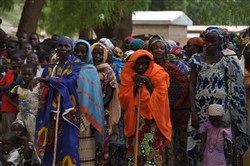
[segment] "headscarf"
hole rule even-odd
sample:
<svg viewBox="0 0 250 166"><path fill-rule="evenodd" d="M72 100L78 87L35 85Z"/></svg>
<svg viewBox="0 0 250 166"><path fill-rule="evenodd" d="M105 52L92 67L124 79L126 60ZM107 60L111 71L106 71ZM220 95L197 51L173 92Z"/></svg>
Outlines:
<svg viewBox="0 0 250 166"><path fill-rule="evenodd" d="M26 129L26 127L24 123L21 119L16 119L11 125L11 126L17 123L18 124L19 124L24 128Z"/></svg>
<svg viewBox="0 0 250 166"><path fill-rule="evenodd" d="M102 38L98 41L101 43L105 45L107 49L111 51L112 53L112 51L115 47L112 43L110 39L106 38Z"/></svg>
<svg viewBox="0 0 250 166"><path fill-rule="evenodd" d="M85 60L82 64L81 67L80 73L77 81L78 85L77 92L78 92L79 110L83 115L79 117L81 121L80 126L80 131L84 131L85 130L84 126L88 126L89 124L90 123L98 132L96 136L96 140L99 144L103 144L104 131L104 109L101 86L97 71L95 67L92 63L93 63L91 48L88 42L80 39L81 40L77 40L74 44L74 48L77 44L81 43L86 45L87 47L87 52ZM87 119L89 123L85 123L84 117L85 118Z"/></svg>
<svg viewBox="0 0 250 166"><path fill-rule="evenodd" d="M130 41L129 45L135 47L137 49L142 49L144 42L142 39L136 38L138 39L135 39L131 41Z"/></svg>
<svg viewBox="0 0 250 166"><path fill-rule="evenodd" d="M183 56L185 52L184 49L178 46L174 47L170 49L170 54L173 54L177 56L178 57L182 57Z"/></svg>
<svg viewBox="0 0 250 166"><path fill-rule="evenodd" d="M217 34L218 38L219 36L220 42L220 50L223 50L224 44L224 37L222 33L223 33L223 31L217 27L208 27L206 30L206 32L205 37L208 33L212 33Z"/></svg>
<svg viewBox="0 0 250 166"><path fill-rule="evenodd" d="M73 49L74 48L80 43L86 45L87 49L87 52L84 63L91 64L93 63L93 59L90 45L87 41L80 39L76 41L75 41L73 45Z"/></svg>
<svg viewBox="0 0 250 166"><path fill-rule="evenodd" d="M93 51L95 47L101 47L103 50L103 63L106 63L106 61L108 57L108 51L105 45L99 42L95 43L91 46L91 53Z"/></svg>
<svg viewBox="0 0 250 166"><path fill-rule="evenodd" d="M208 115L211 116L224 116L225 115L225 111L222 105L216 104L212 104L208 106Z"/></svg>
<svg viewBox="0 0 250 166"><path fill-rule="evenodd" d="M151 36L148 41L148 46L147 47L149 48L153 41L154 42L156 40L163 40L163 39L160 35L156 34L156 35Z"/></svg>
<svg viewBox="0 0 250 166"><path fill-rule="evenodd" d="M124 59L126 62L129 58L135 51L131 50L129 50L125 52L124 55L125 55Z"/></svg>
<svg viewBox="0 0 250 166"><path fill-rule="evenodd" d="M133 77L137 74L134 70L134 66L137 59L141 57L146 56L150 59L149 65L144 75L148 77L153 85L154 89L153 93L150 95L145 85L142 86L141 94L141 98L140 105L141 103L140 115L145 119L154 119L158 128L165 137L165 145L167 145L171 142L172 128L170 116L170 112L168 94L169 81L169 77L167 73L162 67L158 65L153 62L153 55L145 50L138 50L130 57L130 61L126 63L124 69L123 67L122 80L119 95L121 106L124 111L125 109L124 120L124 130L125 136L129 137L134 135L136 128L136 108L138 105L138 93L135 97L133 92L134 88L134 84Z"/></svg>
<svg viewBox="0 0 250 166"><path fill-rule="evenodd" d="M66 36L61 36L58 40L57 45L62 41L67 41L71 46L71 47L73 51L73 43L72 39Z"/></svg>
<svg viewBox="0 0 250 166"><path fill-rule="evenodd" d="M186 42L189 43L199 46L203 47L205 43L203 39L199 37L195 37L191 38Z"/></svg>
<svg viewBox="0 0 250 166"><path fill-rule="evenodd" d="M135 38L131 36L128 36L124 38L124 41L129 41L129 42L135 39Z"/></svg>

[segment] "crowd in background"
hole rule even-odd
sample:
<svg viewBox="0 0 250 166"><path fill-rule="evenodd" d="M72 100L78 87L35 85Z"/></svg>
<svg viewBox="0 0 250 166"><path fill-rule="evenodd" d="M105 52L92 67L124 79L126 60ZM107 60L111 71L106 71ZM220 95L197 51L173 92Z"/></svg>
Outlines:
<svg viewBox="0 0 250 166"><path fill-rule="evenodd" d="M250 134L248 120L248 113L250 102L250 61L250 38L239 36L224 29L216 27L209 27L197 37L190 38L184 47L177 41L154 35L145 41L131 36L125 38L122 46L118 45L116 40L107 38L71 41L70 37L55 35L40 42L38 33L27 34L23 33L17 36L9 36L0 29L0 84L1 106L2 142L0 153L0 160L2 165L54 165L113 165L134 165L136 157L139 165L243 165L249 161L250 155L247 151L250 143ZM137 126L136 111L139 111L139 126ZM135 156L135 148L139 153ZM138 132L138 138L134 135Z"/></svg>

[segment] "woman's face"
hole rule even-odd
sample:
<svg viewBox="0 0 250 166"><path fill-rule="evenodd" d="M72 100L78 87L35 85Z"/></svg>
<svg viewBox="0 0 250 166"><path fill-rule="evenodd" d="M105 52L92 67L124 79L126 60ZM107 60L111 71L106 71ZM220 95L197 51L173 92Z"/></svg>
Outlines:
<svg viewBox="0 0 250 166"><path fill-rule="evenodd" d="M69 56L70 54L71 56L72 49L71 45L65 40L63 40L59 42L57 49L57 54L60 60L66 60Z"/></svg>
<svg viewBox="0 0 250 166"><path fill-rule="evenodd" d="M166 53L167 49L166 51L166 47L164 43L159 41L159 42L154 43L151 47L151 52L153 55L155 59L160 59L164 57Z"/></svg>
<svg viewBox="0 0 250 166"><path fill-rule="evenodd" d="M197 47L200 47L196 45L188 42L185 48L185 52L188 57L191 57L193 54L198 53L198 49L200 49Z"/></svg>
<svg viewBox="0 0 250 166"><path fill-rule="evenodd" d="M85 44L81 43L80 43L76 45L74 49L74 55L78 58L83 62L85 62L87 53L88 49L87 51L87 46Z"/></svg>
<svg viewBox="0 0 250 166"><path fill-rule="evenodd" d="M250 58L250 44L248 44L245 48L244 52L243 53L244 57L246 58Z"/></svg>
<svg viewBox="0 0 250 166"><path fill-rule="evenodd" d="M214 51L218 50L220 45L220 41L219 36L215 33L208 33L207 35L206 33L205 40L206 50L210 51Z"/></svg>
<svg viewBox="0 0 250 166"><path fill-rule="evenodd" d="M145 57L141 57L137 59L134 66L134 71L138 74L143 75L146 71L149 65L149 61L148 58Z"/></svg>
<svg viewBox="0 0 250 166"><path fill-rule="evenodd" d="M98 46L94 48L92 52L93 60L94 64L97 65L102 63L103 61L103 48Z"/></svg>

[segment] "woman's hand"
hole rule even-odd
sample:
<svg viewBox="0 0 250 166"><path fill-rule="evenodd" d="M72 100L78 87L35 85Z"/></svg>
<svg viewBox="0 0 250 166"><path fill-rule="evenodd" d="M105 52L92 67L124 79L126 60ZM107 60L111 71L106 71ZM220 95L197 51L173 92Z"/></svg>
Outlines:
<svg viewBox="0 0 250 166"><path fill-rule="evenodd" d="M146 86L146 87L150 93L151 95L154 89L153 85L148 77L144 75L136 75L134 78L135 87L141 87L144 83Z"/></svg>

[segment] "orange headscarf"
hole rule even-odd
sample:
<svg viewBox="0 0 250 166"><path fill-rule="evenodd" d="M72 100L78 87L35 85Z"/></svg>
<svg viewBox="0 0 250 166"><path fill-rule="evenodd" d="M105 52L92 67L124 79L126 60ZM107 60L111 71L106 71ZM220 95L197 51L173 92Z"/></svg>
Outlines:
<svg viewBox="0 0 250 166"><path fill-rule="evenodd" d="M136 127L136 110L138 102L138 93L134 98L133 88L134 90L134 84L133 77L137 74L134 70L135 61L142 56L146 56L150 58L150 63L144 75L148 77L155 88L151 96L144 84L142 87L140 106L141 107L140 111L140 115L145 119L154 119L157 126L166 139L165 145L169 144L171 140L172 130L172 126L170 118L170 111L168 95L169 80L169 76L162 67L158 65L153 62L153 55L145 50L138 50L131 56L129 62L126 63L122 73L121 84L119 95L121 106L125 111L124 120L124 128L125 136L131 136L135 133Z"/></svg>

